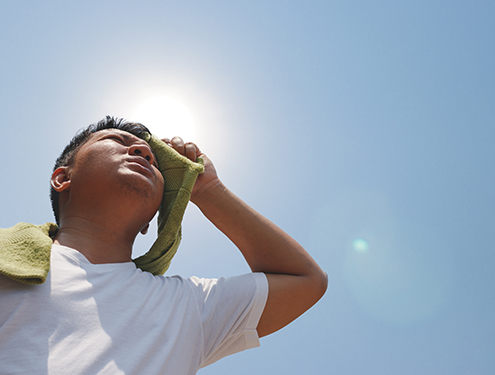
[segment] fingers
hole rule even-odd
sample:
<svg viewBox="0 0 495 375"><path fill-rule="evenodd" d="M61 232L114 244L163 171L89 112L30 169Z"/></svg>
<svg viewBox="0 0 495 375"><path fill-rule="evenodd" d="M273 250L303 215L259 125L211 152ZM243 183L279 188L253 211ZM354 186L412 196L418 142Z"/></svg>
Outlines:
<svg viewBox="0 0 495 375"><path fill-rule="evenodd" d="M186 143L185 146L185 156L191 160L193 161L197 161L196 160L199 155L199 150L195 144L193 143Z"/></svg>
<svg viewBox="0 0 495 375"><path fill-rule="evenodd" d="M181 137L173 137L171 141L172 145L173 148L182 155L185 155L185 151L184 142Z"/></svg>
<svg viewBox="0 0 495 375"><path fill-rule="evenodd" d="M193 161L196 161L197 158L201 153L198 147L194 143L190 142L184 143L181 137L173 137L172 139L166 138L162 139L166 144L173 148L182 155L188 158Z"/></svg>

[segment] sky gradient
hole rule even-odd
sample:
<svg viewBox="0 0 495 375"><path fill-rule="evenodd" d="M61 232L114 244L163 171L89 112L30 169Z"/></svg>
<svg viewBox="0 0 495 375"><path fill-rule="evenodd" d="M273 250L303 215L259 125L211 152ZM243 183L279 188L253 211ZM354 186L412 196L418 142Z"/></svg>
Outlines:
<svg viewBox="0 0 495 375"><path fill-rule="evenodd" d="M237 354L201 370L198 374L235 374L450 375L495 374L495 228L494 169L495 155L495 3L488 1L235 1L5 1L0 1L0 108L2 116L2 143L0 225L3 229L23 220L38 224L53 220L48 197L50 176L55 159L77 130L109 115L131 119L142 102L157 97L169 97L185 105L194 121L194 141L210 156L226 186L301 242L329 275L329 291L316 306L284 330L261 340L261 348ZM167 274L208 277L229 276L249 271L239 252L190 204L184 222L183 243ZM135 256L144 253L154 240L152 233L137 240Z"/></svg>

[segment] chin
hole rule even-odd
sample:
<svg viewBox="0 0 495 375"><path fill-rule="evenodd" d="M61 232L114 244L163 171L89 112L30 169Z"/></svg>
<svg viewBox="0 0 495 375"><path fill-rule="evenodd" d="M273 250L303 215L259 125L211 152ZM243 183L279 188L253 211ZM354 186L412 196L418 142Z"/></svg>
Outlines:
<svg viewBox="0 0 495 375"><path fill-rule="evenodd" d="M125 196L140 201L140 204L150 206L150 209L155 209L155 213L157 211L160 205L162 197L162 192L157 191L156 187L148 183L143 182L131 181L128 180L123 182L120 186L120 192Z"/></svg>

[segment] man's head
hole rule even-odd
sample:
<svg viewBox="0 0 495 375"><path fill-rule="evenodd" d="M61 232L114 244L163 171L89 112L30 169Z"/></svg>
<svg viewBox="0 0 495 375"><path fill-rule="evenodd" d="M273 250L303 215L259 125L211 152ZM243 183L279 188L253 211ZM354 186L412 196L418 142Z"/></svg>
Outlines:
<svg viewBox="0 0 495 375"><path fill-rule="evenodd" d="M150 133L148 129L143 124L128 122L123 119L119 119L108 116L106 118L79 131L65 148L61 155L57 158L54 168L54 172L61 167L70 167L74 165L78 153L83 146L92 138L95 133L102 131L106 131L114 129L120 132L127 132L138 138L143 139L145 132ZM57 224L60 224L60 193L54 188L52 183L50 194L51 203ZM137 155L142 152L138 149L132 151ZM148 157L145 158L149 161Z"/></svg>

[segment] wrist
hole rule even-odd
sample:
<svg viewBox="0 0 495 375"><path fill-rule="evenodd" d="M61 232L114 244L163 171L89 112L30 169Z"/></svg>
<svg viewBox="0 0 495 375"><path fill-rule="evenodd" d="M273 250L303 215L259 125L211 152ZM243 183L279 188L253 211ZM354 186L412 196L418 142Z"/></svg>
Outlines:
<svg viewBox="0 0 495 375"><path fill-rule="evenodd" d="M203 185L195 192L191 196L191 202L192 202L201 209L204 204L211 203L220 197L227 189L225 185L218 179L214 179Z"/></svg>

